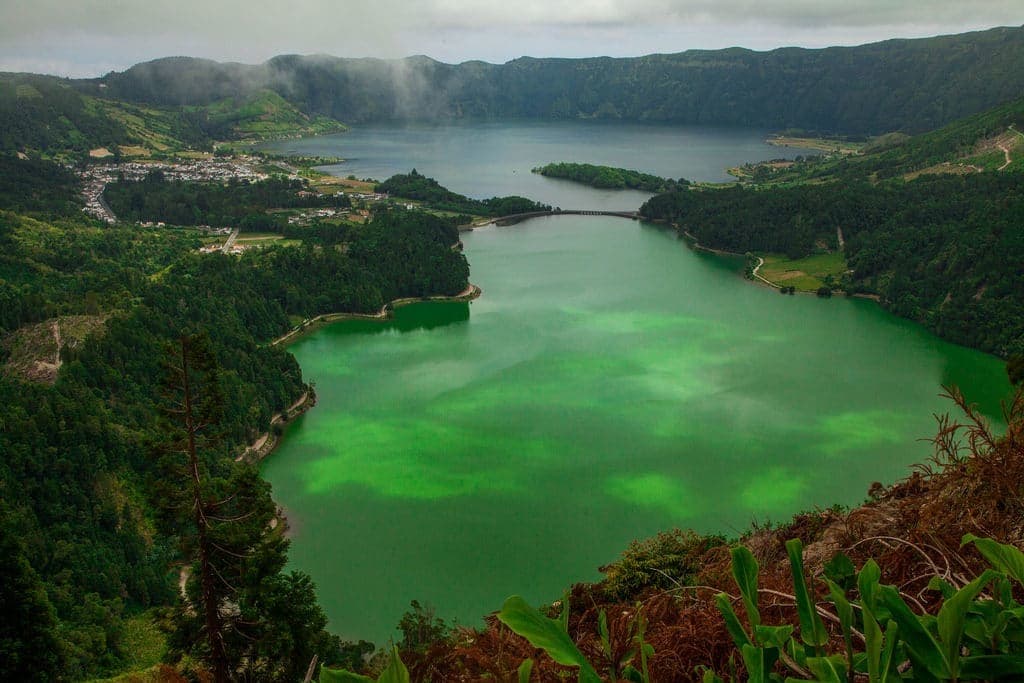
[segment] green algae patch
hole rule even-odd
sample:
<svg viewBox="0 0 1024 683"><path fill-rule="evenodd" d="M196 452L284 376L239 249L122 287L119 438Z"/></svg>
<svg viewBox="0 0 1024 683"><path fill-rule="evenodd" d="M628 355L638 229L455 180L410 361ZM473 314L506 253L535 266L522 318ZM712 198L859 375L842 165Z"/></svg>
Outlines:
<svg viewBox="0 0 1024 683"><path fill-rule="evenodd" d="M598 568L618 556L631 541L676 526L732 536L755 519L779 520L809 507L859 503L872 481L893 482L930 454L933 414L949 407L938 395L942 383L956 383L991 416L1009 387L999 360L942 342L912 323L894 318L869 301L783 296L743 280L741 262L693 252L668 232L617 218L565 215L463 234L465 250L484 296L460 306L425 303L399 308L390 321L347 321L325 326L288 346L317 390L318 406L286 426L281 446L262 468L289 520L293 566L311 574L336 633L384 642L413 598L451 610L439 616L472 624L510 594L528 590L533 604L553 600L570 582L599 579Z"/></svg>
<svg viewBox="0 0 1024 683"><path fill-rule="evenodd" d="M818 423L818 432L822 439L821 451L829 455L840 455L845 452L864 450L876 447L889 446L901 443L905 437L901 427L907 422L908 417L884 411L874 410L852 411L821 417Z"/></svg>
<svg viewBox="0 0 1024 683"><path fill-rule="evenodd" d="M681 522L693 515L696 508L692 494L683 483L660 473L639 474L610 477L606 482L605 491L611 496L629 505L650 508L664 512L675 522Z"/></svg>
<svg viewBox="0 0 1024 683"><path fill-rule="evenodd" d="M743 507L759 515L772 514L784 514L795 511L807 486L807 477L784 467L772 467L756 473L753 479L743 486L739 499Z"/></svg>

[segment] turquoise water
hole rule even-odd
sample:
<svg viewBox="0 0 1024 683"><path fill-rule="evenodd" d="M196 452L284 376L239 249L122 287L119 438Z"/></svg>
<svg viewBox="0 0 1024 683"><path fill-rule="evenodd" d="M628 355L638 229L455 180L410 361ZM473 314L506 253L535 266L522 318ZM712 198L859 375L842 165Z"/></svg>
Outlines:
<svg viewBox="0 0 1024 683"><path fill-rule="evenodd" d="M515 592L534 602L554 599L573 581L597 579L599 566L614 560L630 541L676 526L735 535L753 520L781 520L804 508L861 502L872 481L893 482L930 453L924 439L936 431L932 414L950 408L939 396L940 384L954 382L992 414L1008 388L1002 364L995 358L949 344L865 301L781 295L743 280L736 260L695 253L664 229L623 219L567 216L532 220L514 227L486 229L463 236L473 278L485 294L470 304L421 304L400 309L395 322L347 322L326 327L290 347L320 396L317 407L287 427L285 441L263 468L293 527L292 566L312 574L336 633L384 642L412 599L434 604L440 616L473 624Z"/></svg>

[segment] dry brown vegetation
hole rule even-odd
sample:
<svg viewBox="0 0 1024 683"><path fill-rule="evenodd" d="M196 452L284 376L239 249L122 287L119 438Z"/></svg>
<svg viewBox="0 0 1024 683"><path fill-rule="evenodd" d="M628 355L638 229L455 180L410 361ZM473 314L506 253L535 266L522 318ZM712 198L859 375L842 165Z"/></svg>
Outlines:
<svg viewBox="0 0 1024 683"><path fill-rule="evenodd" d="M961 537L970 533L1022 547L1024 537L1024 387L1005 409L1006 434L1000 435L955 388L947 392L960 417L939 416L933 456L902 481L890 487L872 485L869 502L846 513L829 510L800 514L784 527L753 530L741 540L760 562L761 614L766 623L795 623L796 613L791 572L784 543L793 537L803 540L805 568L813 577L841 550L859 567L873 557L883 569L882 582L896 585L909 603L922 611L935 612L942 596L927 586L935 575L961 586L983 569L984 561L972 546L961 548ZM669 588L654 580L625 599L609 588L630 561L651 569L650 551L661 547L677 552L681 546L670 539L700 538L680 531L632 546L616 564L604 569L608 578L596 584L576 584L569 595L570 610L569 633L594 666L603 673L609 669L599 638L599 612L606 612L614 657L624 656L633 646L638 610L646 621L646 640L656 652L649 662L652 681L700 681L700 666L708 666L723 674L742 665L713 598L719 591L732 595L739 605L739 593L732 578L729 549L723 542L691 543L692 555L684 559L690 570L682 570ZM531 680L548 681L565 680L572 670L559 665L506 628L492 614L482 630L462 629L450 640L435 644L423 654L403 653L414 680L474 681L479 680L515 681L518 664L528 657L536 661ZM842 647L837 625L825 617L836 647ZM821 604L825 604L822 583L815 580ZM669 573L658 567L650 576Z"/></svg>
<svg viewBox="0 0 1024 683"><path fill-rule="evenodd" d="M60 349L77 346L90 334L102 328L109 315L75 315L61 317L22 327L0 339L0 346L6 359L0 368L0 374L33 382L54 383L60 366Z"/></svg>

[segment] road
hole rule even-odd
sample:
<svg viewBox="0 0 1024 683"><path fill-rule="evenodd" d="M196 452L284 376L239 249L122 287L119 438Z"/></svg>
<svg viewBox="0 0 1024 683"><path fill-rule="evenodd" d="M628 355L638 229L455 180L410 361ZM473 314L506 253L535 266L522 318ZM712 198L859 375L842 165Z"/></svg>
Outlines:
<svg viewBox="0 0 1024 683"><path fill-rule="evenodd" d="M235 228L231 233L227 239L225 243L221 249L223 253L229 253L235 242L239 234L239 229Z"/></svg>

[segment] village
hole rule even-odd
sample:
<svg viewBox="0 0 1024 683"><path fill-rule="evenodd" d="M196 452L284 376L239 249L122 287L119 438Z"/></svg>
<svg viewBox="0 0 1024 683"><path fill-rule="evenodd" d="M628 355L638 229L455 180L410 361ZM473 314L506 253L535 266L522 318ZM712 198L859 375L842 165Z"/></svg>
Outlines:
<svg viewBox="0 0 1024 683"><path fill-rule="evenodd" d="M167 180L228 183L232 181L255 182L265 180L275 174L268 171L266 160L257 156L244 154L228 157L218 157L173 161L135 161L95 164L74 170L82 181L83 211L92 217L112 225L119 221L117 216L103 196L108 185L123 180L139 182L155 171L162 172ZM347 207L319 207L290 211L286 220L289 226L302 226L318 220L352 220L360 222L368 218L373 204L390 200L388 193L365 191L366 187L354 188L346 185L347 192L339 185L336 192L333 187L304 189L298 192L299 197L347 196L352 204ZM238 254L250 248L263 246L283 237L279 235L253 237L239 236L239 228L199 226L211 236L219 238L216 243L206 244L199 250L204 253L218 252ZM280 173L293 180L303 179L298 169L286 164L274 164ZM142 227L165 227L163 222L146 221L138 224ZM405 208L413 208L413 204L405 204Z"/></svg>
<svg viewBox="0 0 1024 683"><path fill-rule="evenodd" d="M83 211L93 217L111 224L116 223L117 217L104 200L103 193L107 185L122 179L132 181L140 181L153 171L162 171L167 179L203 182L227 182L233 179L255 181L266 179L269 175L256 170L256 166L262 162L255 157L244 155L238 157L199 159L171 163L133 161L118 163L89 165L76 171L83 184L82 192L85 203Z"/></svg>

